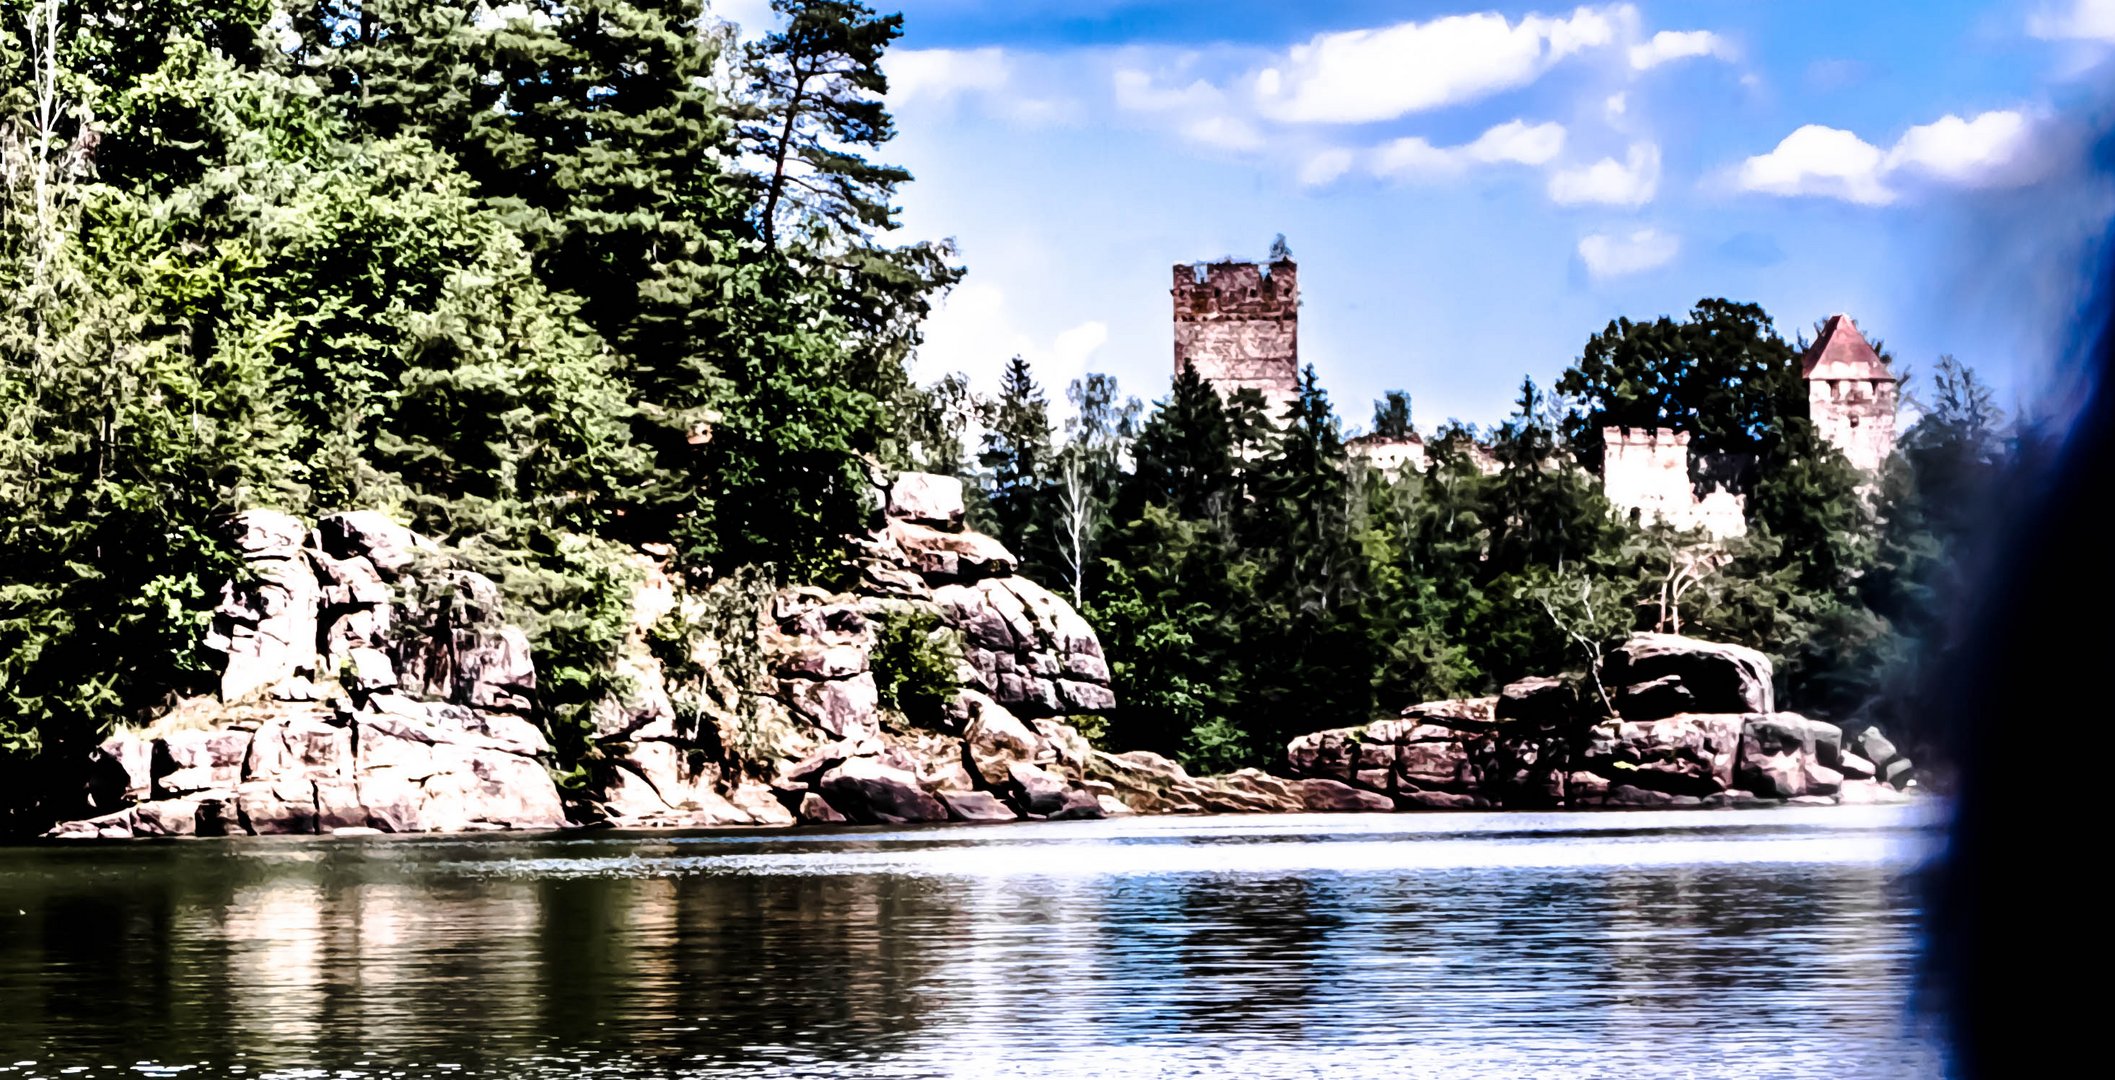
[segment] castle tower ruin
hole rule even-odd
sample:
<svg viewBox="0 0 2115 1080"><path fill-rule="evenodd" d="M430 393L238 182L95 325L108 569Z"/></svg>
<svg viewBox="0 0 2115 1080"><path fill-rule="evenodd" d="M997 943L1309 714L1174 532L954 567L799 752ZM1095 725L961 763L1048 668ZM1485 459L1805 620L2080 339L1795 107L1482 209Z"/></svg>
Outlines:
<svg viewBox="0 0 2115 1080"><path fill-rule="evenodd" d="M1827 319L1818 338L1804 355L1802 373L1808 384L1810 418L1821 434L1863 472L1877 475L1894 448L1899 381L1847 314L1836 314Z"/></svg>
<svg viewBox="0 0 2115 1080"><path fill-rule="evenodd" d="M1178 376L1186 365L1194 366L1201 378L1225 395L1243 388L1258 389L1276 412L1297 397L1297 325L1299 300L1296 264L1287 256L1261 263L1234 260L1173 266L1174 370Z"/></svg>
<svg viewBox="0 0 2115 1080"><path fill-rule="evenodd" d="M1701 529L1715 540L1736 537L1746 534L1745 499L1719 487L1699 496L1690 471L1690 433L1649 428L1603 427L1603 493L1617 508L1635 513L1642 524L1660 521L1678 530Z"/></svg>

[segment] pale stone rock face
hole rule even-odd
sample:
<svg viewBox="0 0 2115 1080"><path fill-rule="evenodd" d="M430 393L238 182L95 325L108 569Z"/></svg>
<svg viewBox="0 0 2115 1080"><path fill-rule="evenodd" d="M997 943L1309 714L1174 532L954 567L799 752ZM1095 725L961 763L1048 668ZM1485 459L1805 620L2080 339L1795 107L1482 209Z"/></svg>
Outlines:
<svg viewBox="0 0 2115 1080"><path fill-rule="evenodd" d="M1033 764L1044 756L1046 745L1041 737L997 702L977 691L965 690L958 696L957 703L966 716L962 738L969 759L984 782L993 786L1008 782L1013 764Z"/></svg>
<svg viewBox="0 0 2115 1080"><path fill-rule="evenodd" d="M179 837L197 835L199 804L191 800L168 800L144 803L134 809L134 833L140 836Z"/></svg>
<svg viewBox="0 0 2115 1080"><path fill-rule="evenodd" d="M318 545L324 554L339 559L365 558L386 579L393 580L413 565L421 555L437 553L437 545L377 511L351 511L326 516L319 521L316 532Z"/></svg>
<svg viewBox="0 0 2115 1080"><path fill-rule="evenodd" d="M1577 759L1583 769L1609 779L1609 783L1669 794L1699 797L1729 790L1734 786L1734 764L1746 718L1740 715L1690 714L1649 721L1614 721L1592 727Z"/></svg>
<svg viewBox="0 0 2115 1080"><path fill-rule="evenodd" d="M479 708L526 711L533 707L536 683L531 645L523 631L503 622L498 586L483 575L467 571L448 571L407 620L418 631L399 638L393 656L401 682L424 696Z"/></svg>
<svg viewBox="0 0 2115 1080"><path fill-rule="evenodd" d="M797 812L800 822L812 824L845 824L848 819L819 794L813 791L803 793Z"/></svg>
<svg viewBox="0 0 2115 1080"><path fill-rule="evenodd" d="M1744 728L1737 774L1738 787L1755 793L1780 798L1835 794L1843 784L1845 759L1841 747L1841 730L1835 726L1787 712L1748 717Z"/></svg>
<svg viewBox="0 0 2115 1080"><path fill-rule="evenodd" d="M1395 810L1395 801L1383 795L1360 790L1334 780L1317 778L1299 781L1299 789L1306 809L1312 812L1388 812Z"/></svg>
<svg viewBox="0 0 2115 1080"><path fill-rule="evenodd" d="M1773 664L1761 653L1751 648L1666 634L1636 634L1608 655L1601 678L1615 697L1618 711L1628 719L1649 720L1683 711L1706 713L1768 713L1774 711Z"/></svg>
<svg viewBox="0 0 2115 1080"><path fill-rule="evenodd" d="M1027 579L1015 577L939 587L934 594L949 623L962 630L974 688L1019 714L1033 717L1104 711L1115 706L1107 663L1093 630L1068 603Z"/></svg>
<svg viewBox="0 0 2115 1080"><path fill-rule="evenodd" d="M962 481L958 478L924 473L902 473L887 489L886 512L891 518L949 529L960 528L965 512Z"/></svg>
<svg viewBox="0 0 2115 1080"><path fill-rule="evenodd" d="M225 583L204 647L223 655L220 689L222 700L235 701L254 697L314 667L320 585L302 549L308 533L298 520L276 511L257 510L236 515L231 525L236 545L244 553L245 573Z"/></svg>
<svg viewBox="0 0 2115 1080"><path fill-rule="evenodd" d="M954 820L973 822L993 822L1012 821L1018 818L1017 814L988 791L942 791L937 794Z"/></svg>
<svg viewBox="0 0 2115 1080"><path fill-rule="evenodd" d="M817 785L833 807L854 820L881 823L908 823L945 821L948 817L946 808L923 788L910 773L883 765L869 758L850 758L823 775Z"/></svg>
<svg viewBox="0 0 2115 1080"><path fill-rule="evenodd" d="M1109 667L1092 628L1060 597L1012 574L1014 558L992 539L963 529L959 481L915 475L897 478L877 504L891 523L861 546L860 589L847 596L804 587L780 591L759 620L752 673L708 684L709 699L666 678L656 625L688 602L658 565L669 552L644 552L628 638L616 662L630 689L592 707L600 753L589 804L617 825L667 827L788 825L802 820L870 823L1013 819L1033 803L1037 817L1096 817L1130 807L1113 784L1082 775L1091 747L1060 717L1112 707ZM310 530L285 515L257 514L238 523L253 580L276 589L234 589L217 638L240 701L202 702L182 724L100 749L96 808L149 807L63 828L67 835L281 832L438 831L556 826L567 813L545 764L552 747L534 721L536 674L529 638L507 620L496 582L449 563L446 552L377 513L334 514ZM960 672L969 686L946 711L911 723L882 709L873 663L874 619L902 610L930 612L971 643ZM1216 783L1195 809L1297 805L1301 793L1260 775ZM694 646L690 661L711 672L722 657Z"/></svg>
<svg viewBox="0 0 2115 1080"><path fill-rule="evenodd" d="M233 788L242 778L252 731L237 728L176 732L156 741L153 750L153 790L157 798L173 797L207 790Z"/></svg>
<svg viewBox="0 0 2115 1080"><path fill-rule="evenodd" d="M424 595L432 606L401 622L431 633L390 642L396 603L390 584L439 549L378 513L333 514L312 531L282 513L254 510L232 520L233 540L246 559L245 573L227 585L208 645L223 654L221 704L194 700L179 711L185 722L161 733L113 737L97 750L90 801L135 800L135 808L96 826L99 836L120 828L157 836L328 832L351 829L394 831L552 827L564 823L565 812L543 760L551 749L540 728L520 714L533 704L535 674L527 635L503 620L497 586L479 575L444 568ZM384 644L395 644L414 664L402 680Z"/></svg>

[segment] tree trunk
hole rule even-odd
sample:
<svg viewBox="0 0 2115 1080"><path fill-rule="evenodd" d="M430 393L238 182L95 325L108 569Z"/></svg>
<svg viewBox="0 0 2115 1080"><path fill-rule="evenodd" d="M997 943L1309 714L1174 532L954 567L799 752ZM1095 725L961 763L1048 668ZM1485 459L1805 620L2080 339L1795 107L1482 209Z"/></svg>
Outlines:
<svg viewBox="0 0 2115 1080"><path fill-rule="evenodd" d="M796 121L804 97L805 76L797 76L794 82L794 89L788 100L784 119L773 157L774 169L763 213L763 231L767 248L776 250L775 227L775 215L785 184L786 165Z"/></svg>

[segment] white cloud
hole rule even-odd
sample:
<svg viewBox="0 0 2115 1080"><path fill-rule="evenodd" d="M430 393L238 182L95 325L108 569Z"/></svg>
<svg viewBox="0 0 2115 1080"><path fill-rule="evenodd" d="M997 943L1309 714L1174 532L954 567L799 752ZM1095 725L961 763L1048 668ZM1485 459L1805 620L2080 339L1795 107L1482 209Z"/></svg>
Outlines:
<svg viewBox="0 0 2115 1080"><path fill-rule="evenodd" d="M1883 205L1894 200L1894 194L1881 180L1884 153L1851 132L1818 125L1805 125L1788 136L1770 153L1750 158L1740 167L1739 184L1742 190L1784 196L1806 195L1835 198L1867 205Z"/></svg>
<svg viewBox="0 0 2115 1080"><path fill-rule="evenodd" d="M1495 126L1469 144L1438 148L1422 137L1405 137L1375 148L1370 165L1374 174L1403 179L1446 177L1460 174L1477 165L1512 164L1534 166L1545 165L1561 152L1567 134L1563 126L1550 122L1531 125L1518 119Z"/></svg>
<svg viewBox="0 0 2115 1080"><path fill-rule="evenodd" d="M777 27L778 15L771 9L769 0L710 0L708 11L714 17L737 25L742 40L756 40Z"/></svg>
<svg viewBox="0 0 2115 1080"><path fill-rule="evenodd" d="M1302 163L1298 175L1299 182L1304 186L1320 186L1329 184L1351 170L1356 161L1356 154L1347 148L1331 147L1313 153Z"/></svg>
<svg viewBox="0 0 2115 1080"><path fill-rule="evenodd" d="M1393 119L1413 112L1471 101L1528 84L1568 56L1613 43L1620 23L1635 19L1635 11L1626 5L1613 8L1580 8L1564 19L1529 14L1516 24L1495 13L1448 16L1425 22L1323 34L1290 49L1281 61L1258 72L1251 81L1258 109L1275 120L1299 123L1359 123Z"/></svg>
<svg viewBox="0 0 2115 1080"><path fill-rule="evenodd" d="M1264 135L1247 121L1226 115L1203 116L1182 125L1181 134L1187 139L1204 145L1239 151L1253 151L1262 149L1268 144Z"/></svg>
<svg viewBox="0 0 2115 1080"><path fill-rule="evenodd" d="M2030 16L2027 30L2035 37L2054 40L2085 40L2115 43L2115 0L2071 0L2066 4L2052 4Z"/></svg>
<svg viewBox="0 0 2115 1080"><path fill-rule="evenodd" d="M1647 41L1631 47L1628 54L1631 67L1638 71L1645 71L1678 60L1700 57L1731 58L1731 48L1723 38L1707 30L1688 31L1660 31Z"/></svg>
<svg viewBox="0 0 2115 1080"><path fill-rule="evenodd" d="M1150 74L1133 68L1121 68L1112 77L1115 101L1119 108L1134 111L1165 111L1221 108L1224 102L1224 94L1207 80L1199 79L1181 87L1165 88L1158 85Z"/></svg>
<svg viewBox="0 0 2115 1080"><path fill-rule="evenodd" d="M888 105L893 109L933 109L945 112L966 101L985 114L1023 127L1045 127L1078 119L1079 104L1062 94L1041 94L1040 88L1052 82L1033 71L1024 74L1023 61L1032 63L1040 59L1033 54L1017 54L995 46L968 50L916 49L891 52L882 63L889 80Z"/></svg>
<svg viewBox="0 0 2115 1080"><path fill-rule="evenodd" d="M1578 244L1578 253L1588 272L1596 280L1630 275L1658 268L1671 262L1680 253L1681 243L1679 237L1646 227L1626 235L1594 234L1584 237Z"/></svg>
<svg viewBox="0 0 2115 1080"><path fill-rule="evenodd" d="M964 282L944 297L925 324L925 339L917 351L918 377L930 379L955 371L968 374L974 384L993 388L1006 361L1017 354L1030 362L1045 387L1061 387L1087 370L1091 358L1109 341L1108 324L1098 320L1073 325L1045 341L1020 328L1004 290L990 283Z"/></svg>
<svg viewBox="0 0 2115 1080"><path fill-rule="evenodd" d="M889 102L898 107L921 100L947 102L966 93L993 93L1006 89L1012 77L1012 65L1004 50L994 47L969 50L931 49L891 51L883 64L889 80Z"/></svg>
<svg viewBox="0 0 2115 1080"><path fill-rule="evenodd" d="M2000 183L2032 163L2031 129L2027 117L2017 111L1991 111L1967 121L1951 114L1933 123L1909 129L1890 152L1885 165L1889 170L1910 169L1941 181L1966 186L1983 186Z"/></svg>
<svg viewBox="0 0 2115 1080"><path fill-rule="evenodd" d="M1549 198L1561 205L1596 204L1638 207L1650 202L1656 194L1661 170L1661 156L1657 144L1642 142L1633 145L1622 163L1608 157L1586 167L1558 171L1551 176L1548 186Z"/></svg>
<svg viewBox="0 0 2115 1080"><path fill-rule="evenodd" d="M1848 131L1810 124L1795 131L1769 153L1747 159L1738 171L1737 184L1743 190L1773 195L1826 197L1872 206L1892 204L1900 194L1894 181L1905 176L1958 187L1987 187L2023 183L2034 179L2042 162L2036 160L2033 124L2022 112L2003 110L1983 113L1970 120L1953 115L1907 130L1888 152Z"/></svg>
<svg viewBox="0 0 2115 1080"><path fill-rule="evenodd" d="M1628 98L1627 93L1619 92L1609 96L1605 103L1605 111L1607 116L1612 123L1626 114L1628 110Z"/></svg>
<svg viewBox="0 0 2115 1080"><path fill-rule="evenodd" d="M1113 98L1118 108L1132 112L1164 114L1180 136L1192 142L1219 149L1248 152L1262 150L1269 144L1264 134L1252 120L1230 106L1223 91L1201 78L1180 86L1162 86L1148 73L1132 68L1121 68L1112 75Z"/></svg>

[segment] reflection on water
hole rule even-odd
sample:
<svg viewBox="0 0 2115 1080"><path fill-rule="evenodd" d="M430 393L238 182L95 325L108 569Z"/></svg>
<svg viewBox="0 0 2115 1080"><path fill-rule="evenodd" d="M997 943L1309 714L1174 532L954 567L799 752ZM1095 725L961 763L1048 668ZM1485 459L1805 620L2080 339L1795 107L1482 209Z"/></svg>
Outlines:
<svg viewBox="0 0 2115 1080"><path fill-rule="evenodd" d="M1904 1011L1918 913L1907 882L1927 835L1917 808L1743 813L1427 815L1160 820L811 834L573 835L427 839L283 839L0 850L0 1079L119 1067L193 1075L500 1076L1506 1076L1935 1075L1935 1052L1909 1033Z"/></svg>

